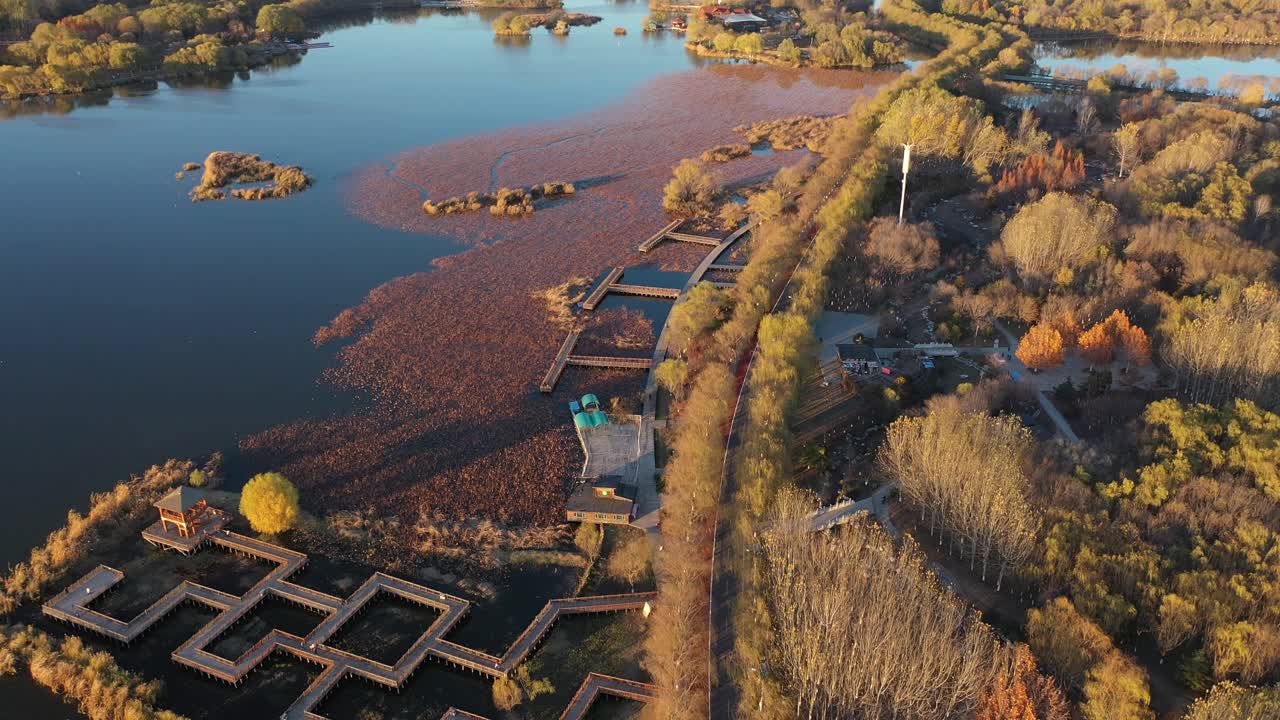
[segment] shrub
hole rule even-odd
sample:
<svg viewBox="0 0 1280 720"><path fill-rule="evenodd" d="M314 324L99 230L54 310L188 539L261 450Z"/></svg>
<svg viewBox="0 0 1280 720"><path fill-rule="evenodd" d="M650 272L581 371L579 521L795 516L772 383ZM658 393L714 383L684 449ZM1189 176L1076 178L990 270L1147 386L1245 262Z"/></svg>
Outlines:
<svg viewBox="0 0 1280 720"><path fill-rule="evenodd" d="M673 179L664 187L663 207L669 212L677 215L692 216L709 212L719 191L719 185L716 177L695 161L687 159L682 161L675 167Z"/></svg>
<svg viewBox="0 0 1280 720"><path fill-rule="evenodd" d="M734 41L733 46L733 50L739 54L750 55L757 55L763 52L764 48L764 44L760 33L748 33L737 37Z"/></svg>
<svg viewBox="0 0 1280 720"><path fill-rule="evenodd" d="M271 472L257 475L248 482L242 492L240 504L240 511L249 521L255 531L267 534L276 534L291 529L296 523L299 513L299 495L295 486L282 474Z"/></svg>
<svg viewBox="0 0 1280 720"><path fill-rule="evenodd" d="M599 551L603 535L601 527L598 523L593 523L585 522L580 524L575 533L574 541L576 546L586 555L594 557Z"/></svg>
<svg viewBox="0 0 1280 720"><path fill-rule="evenodd" d="M208 475L203 470L195 469L190 474L188 478L188 483L191 487L200 488L205 487L208 482Z"/></svg>
<svg viewBox="0 0 1280 720"><path fill-rule="evenodd" d="M500 710L505 712L511 710L524 701L524 693L514 679L507 677L501 677L496 680L492 687L493 704Z"/></svg>

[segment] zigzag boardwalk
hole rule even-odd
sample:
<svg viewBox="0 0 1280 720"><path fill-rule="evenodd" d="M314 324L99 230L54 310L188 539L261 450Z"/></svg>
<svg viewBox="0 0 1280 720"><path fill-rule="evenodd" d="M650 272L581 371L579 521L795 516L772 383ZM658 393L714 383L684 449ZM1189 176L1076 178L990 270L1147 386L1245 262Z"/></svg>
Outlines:
<svg viewBox="0 0 1280 720"><path fill-rule="evenodd" d="M129 644L184 601L198 602L218 610L219 614L171 653L172 661L236 686L272 652L282 651L325 668L284 714L290 720L322 720L314 709L346 676L355 675L396 690L403 686L428 656L495 678L506 677L532 653L561 615L638 610L655 599L655 592L550 600L501 658L447 641L443 638L469 613L471 605L467 600L378 571L345 600L286 581L308 562L305 554L226 531L218 531L197 542L208 541L250 556L275 563L277 567L239 598L189 581L182 582L127 623L91 609L89 605L124 579L122 571L104 566L97 567L46 603L42 611L49 617L97 632ZM328 640L381 592L440 610L441 614L392 666L326 644ZM270 593L327 615L305 638L274 629L234 661L219 657L206 649L251 612ZM611 679L594 692L622 693L628 681ZM191 545L190 539L177 539L173 547L187 551ZM164 537L151 531L148 541L164 543ZM453 710L455 718L479 717Z"/></svg>

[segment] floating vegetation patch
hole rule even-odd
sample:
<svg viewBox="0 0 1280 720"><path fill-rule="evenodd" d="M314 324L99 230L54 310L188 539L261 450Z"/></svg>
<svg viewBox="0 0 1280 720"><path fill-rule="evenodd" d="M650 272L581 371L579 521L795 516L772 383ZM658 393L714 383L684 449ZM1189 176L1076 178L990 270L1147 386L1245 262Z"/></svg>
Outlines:
<svg viewBox="0 0 1280 720"><path fill-rule="evenodd" d="M803 147L815 152L821 152L821 148L830 134L833 118L828 118L805 115L756 123L749 126L739 126L733 129L745 136L751 145L767 142L776 150L782 151L798 149Z"/></svg>
<svg viewBox="0 0 1280 720"><path fill-rule="evenodd" d="M262 160L260 156L246 153L223 151L215 151L206 158L201 182L190 192L193 202L225 199L228 193L233 197L243 200L259 200L273 198L283 198L303 190L311 185L312 179L298 166L285 166ZM200 167L194 163L186 163L183 170L192 170Z"/></svg>
<svg viewBox="0 0 1280 720"><path fill-rule="evenodd" d="M717 146L706 151L701 154L700 159L704 162L714 162L721 163L728 162L735 159L751 155L751 147L747 144L731 144Z"/></svg>
<svg viewBox="0 0 1280 720"><path fill-rule="evenodd" d="M534 202L543 199L572 195L577 191L572 183L562 182L548 182L526 188L509 189L503 188L494 193L471 192L463 196L452 197L439 202L427 200L423 204L423 209L426 214L432 216L478 211L487 207L493 216L515 216L531 214L535 209Z"/></svg>

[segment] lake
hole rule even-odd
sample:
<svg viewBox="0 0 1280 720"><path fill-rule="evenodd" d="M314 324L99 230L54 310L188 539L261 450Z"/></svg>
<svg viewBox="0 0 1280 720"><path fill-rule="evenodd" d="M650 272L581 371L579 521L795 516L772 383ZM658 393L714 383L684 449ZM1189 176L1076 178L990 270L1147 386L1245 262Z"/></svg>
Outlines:
<svg viewBox="0 0 1280 720"><path fill-rule="evenodd" d="M355 169L407 148L512 126L553 120L615 102L647 79L703 63L684 51L682 38L638 32L648 4L581 2L568 9L603 16L603 22L560 39L538 29L528 42L495 41L488 24L496 13L423 11L334 21L323 36L334 48L313 50L302 60L209 80L133 88L46 104L10 106L0 111L0 203L6 220L0 246L0 444L5 476L0 481L0 560L10 565L96 492L155 462L235 448L237 438L298 417L332 414L357 401L317 382L333 355L311 345L313 331L389 278L429 267L431 259L461 250L453 241L381 228L349 216L340 197L339 182ZM221 149L260 153L267 159L304 166L316 179L316 187L287 201L190 203L186 194L194 182L174 180L182 164ZM17 678L0 679L0 702L28 717L66 717L73 714L48 694ZM632 31L626 38L612 35L615 25Z"/></svg>
<svg viewBox="0 0 1280 720"><path fill-rule="evenodd" d="M1039 43L1034 54L1036 62L1040 67L1056 75L1083 77L1105 72L1122 64L1136 81L1144 82L1165 67L1177 73L1175 86L1190 89L1206 89L1210 91L1238 91L1243 85L1261 79L1271 96L1280 95L1280 46L1206 45L1164 44L1136 41L1112 40L1083 41Z"/></svg>
<svg viewBox="0 0 1280 720"><path fill-rule="evenodd" d="M529 42L496 42L488 26L493 14L425 11L349 21L323 35L335 47L312 51L301 61L201 84L117 90L108 101L94 99L65 114L20 114L0 123L5 170L0 180L7 225L0 241L0 451L6 459L0 490L0 561L15 562L89 495L155 462L233 448L237 437L291 419L340 411L353 401L316 382L333 357L309 342L316 328L387 280L460 248L449 240L379 228L347 215L337 187L351 170L403 149L504 127L552 120L616 101L641 82L697 63L676 36L638 33L647 5L584 3L570 9L604 16L602 23L560 39L538 29ZM185 195L194 182L174 180L182 164L220 149L262 153L266 158L303 166L317 179L314 189L286 201L191 203ZM611 35L615 25L633 30L626 38Z"/></svg>

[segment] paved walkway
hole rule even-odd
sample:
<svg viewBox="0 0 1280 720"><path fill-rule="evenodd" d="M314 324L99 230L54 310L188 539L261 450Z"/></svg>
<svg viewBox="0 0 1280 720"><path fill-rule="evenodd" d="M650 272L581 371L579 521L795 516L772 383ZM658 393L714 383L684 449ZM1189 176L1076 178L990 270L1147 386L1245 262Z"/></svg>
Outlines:
<svg viewBox="0 0 1280 720"><path fill-rule="evenodd" d="M232 551L275 563L277 567L239 598L189 581L182 582L127 623L88 607L125 578L120 570L100 565L43 605L45 615L130 644L186 600L216 609L219 614L171 653L172 661L236 686L274 651L282 651L325 668L283 715L289 720L322 720L314 710L344 677L358 676L393 689L401 689L428 656L494 678L506 677L535 650L560 617L567 615L637 610L655 601L656 593L644 593L557 599L549 601L501 658L444 639L471 610L470 601L384 573L375 573L345 600L287 581L307 564L306 554L223 530L208 537L208 541ZM344 625L382 592L441 611L439 616L392 666L326 644ZM268 593L327 615L305 638L274 629L234 661L219 656L206 649L251 613ZM596 692L612 692L610 683L598 680Z"/></svg>

